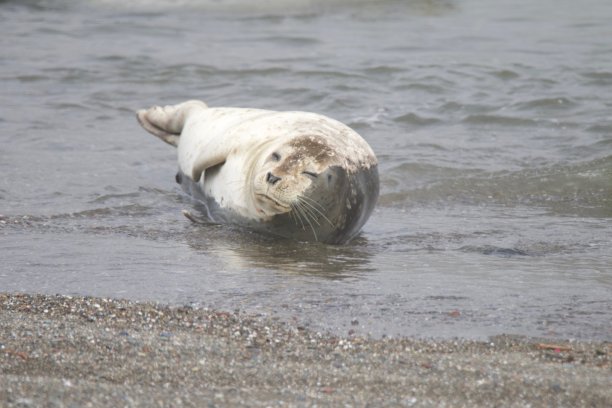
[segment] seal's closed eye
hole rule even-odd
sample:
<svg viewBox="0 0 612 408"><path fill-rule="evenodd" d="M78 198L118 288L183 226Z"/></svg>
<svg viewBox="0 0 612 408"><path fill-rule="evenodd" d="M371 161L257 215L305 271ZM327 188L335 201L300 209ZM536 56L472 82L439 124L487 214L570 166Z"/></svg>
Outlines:
<svg viewBox="0 0 612 408"><path fill-rule="evenodd" d="M276 161L280 161L281 157L278 153L274 152L271 155L271 160Z"/></svg>
<svg viewBox="0 0 612 408"><path fill-rule="evenodd" d="M302 174L306 175L312 178L317 178L318 176L319 175L313 172L307 171L303 171Z"/></svg>

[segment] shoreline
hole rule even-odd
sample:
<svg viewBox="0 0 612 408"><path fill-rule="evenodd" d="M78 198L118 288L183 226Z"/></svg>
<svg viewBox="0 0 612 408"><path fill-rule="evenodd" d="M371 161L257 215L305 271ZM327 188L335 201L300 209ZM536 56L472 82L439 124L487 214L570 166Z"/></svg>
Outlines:
<svg viewBox="0 0 612 408"><path fill-rule="evenodd" d="M0 406L167 406L309 406L313 405L386 406L606 406L612 399L612 342L538 340L515 336L496 336L487 341L396 338L384 339L346 338L313 332L295 324L239 313L90 297L11 294L1 293L0 301Z"/></svg>

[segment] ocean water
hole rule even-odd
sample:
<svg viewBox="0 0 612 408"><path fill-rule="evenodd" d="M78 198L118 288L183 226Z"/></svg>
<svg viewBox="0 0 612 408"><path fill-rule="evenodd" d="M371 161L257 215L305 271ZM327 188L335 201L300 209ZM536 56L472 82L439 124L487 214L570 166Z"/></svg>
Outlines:
<svg viewBox="0 0 612 408"><path fill-rule="evenodd" d="M341 335L485 338L502 333L534 336L612 340L612 23L612 2L444 0L382 1L291 1L33 0L0 2L0 291L91 295L184 304L261 314ZM212 105L315 111L342 121L360 133L378 153L382 192L376 210L360 236L346 246L294 243L226 225L193 225L180 214L195 205L175 184L176 152L138 127L133 111L153 105L177 103L195 97Z"/></svg>

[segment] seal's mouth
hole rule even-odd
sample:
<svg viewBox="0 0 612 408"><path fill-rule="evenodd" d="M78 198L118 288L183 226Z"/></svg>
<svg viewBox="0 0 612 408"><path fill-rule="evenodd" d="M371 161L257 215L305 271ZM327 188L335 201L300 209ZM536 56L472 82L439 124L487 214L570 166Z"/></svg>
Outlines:
<svg viewBox="0 0 612 408"><path fill-rule="evenodd" d="M292 207L289 205L283 204L269 196L265 194L258 193L257 196L260 198L266 199L264 200L270 202L277 208L285 212L291 211Z"/></svg>

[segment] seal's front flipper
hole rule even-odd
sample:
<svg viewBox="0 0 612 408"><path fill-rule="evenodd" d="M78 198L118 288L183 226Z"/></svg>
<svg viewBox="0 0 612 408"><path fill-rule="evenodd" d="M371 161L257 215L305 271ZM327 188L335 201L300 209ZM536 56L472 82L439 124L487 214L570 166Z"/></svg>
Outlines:
<svg viewBox="0 0 612 408"><path fill-rule="evenodd" d="M200 219L199 219L190 212L187 210L182 210L182 214L188 219L194 223L197 224L207 224Z"/></svg>
<svg viewBox="0 0 612 408"><path fill-rule="evenodd" d="M189 220L193 223L199 225L216 225L216 223L211 219L204 216L198 216L187 210L182 210L182 214Z"/></svg>
<svg viewBox="0 0 612 408"><path fill-rule="evenodd" d="M163 141L176 147L178 143L179 138L187 117L194 109L207 109L207 105L203 101L192 100L176 105L170 105L163 107L159 106L155 106L148 109L139 110L137 113L137 118L140 124L143 128Z"/></svg>
<svg viewBox="0 0 612 408"><path fill-rule="evenodd" d="M216 150L211 147L210 151L205 151L197 157L193 164L191 171L191 177L195 182L199 181L203 173L209 168L219 165L223 164L225 162L230 150L228 146L224 146L223 149L216 145L217 149Z"/></svg>

